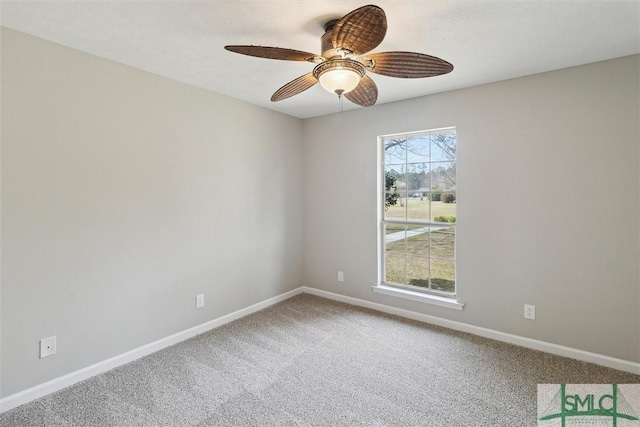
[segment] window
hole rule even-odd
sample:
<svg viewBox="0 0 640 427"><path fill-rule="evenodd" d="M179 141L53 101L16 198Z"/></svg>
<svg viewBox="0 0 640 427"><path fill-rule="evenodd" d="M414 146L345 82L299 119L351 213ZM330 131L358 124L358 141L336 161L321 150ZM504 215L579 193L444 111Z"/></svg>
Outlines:
<svg viewBox="0 0 640 427"><path fill-rule="evenodd" d="M456 128L448 128L421 132L384 136L379 138L382 152L382 161L380 211L381 249L380 258L382 283L388 285L443 296L454 296L456 292L456 261L455 252L456 230Z"/></svg>

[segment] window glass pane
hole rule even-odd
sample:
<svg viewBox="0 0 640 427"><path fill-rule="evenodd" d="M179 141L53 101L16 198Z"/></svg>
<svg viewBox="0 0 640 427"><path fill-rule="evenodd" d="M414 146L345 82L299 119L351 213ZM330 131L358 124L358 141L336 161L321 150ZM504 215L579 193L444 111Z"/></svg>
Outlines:
<svg viewBox="0 0 640 427"><path fill-rule="evenodd" d="M415 135L409 137L407 141L406 151L407 153L407 163L420 163L429 161L429 135Z"/></svg>
<svg viewBox="0 0 640 427"><path fill-rule="evenodd" d="M429 227L425 226L411 225L407 226L406 252L410 255L428 257L429 253L430 238L429 237Z"/></svg>
<svg viewBox="0 0 640 427"><path fill-rule="evenodd" d="M385 205L384 218L387 219L393 218L394 219L406 219L406 211L407 207L404 198L400 198L397 193L385 193Z"/></svg>
<svg viewBox="0 0 640 427"><path fill-rule="evenodd" d="M386 224L385 229L385 252L391 252L405 254L407 242L406 241L406 225L390 224Z"/></svg>
<svg viewBox="0 0 640 427"><path fill-rule="evenodd" d="M403 224L400 224L388 223L386 224L385 225L385 235L390 234L394 234L399 232L403 232L406 230L407 226Z"/></svg>
<svg viewBox="0 0 640 427"><path fill-rule="evenodd" d="M422 197L414 197L407 199L406 203L407 205L407 219L414 219L429 220L430 216L430 205L428 197L420 196Z"/></svg>
<svg viewBox="0 0 640 427"><path fill-rule="evenodd" d="M429 190L428 186L429 182L428 169L428 163L407 164L406 182L407 188L407 217L410 219L420 219L429 220L429 200L425 195Z"/></svg>
<svg viewBox="0 0 640 427"><path fill-rule="evenodd" d="M399 179L403 181L406 180L405 176L404 176L406 172L406 164L397 164L393 165L385 165L385 175L389 175L397 180Z"/></svg>
<svg viewBox="0 0 640 427"><path fill-rule="evenodd" d="M456 166L455 162L438 162L431 164L430 178L431 190L434 191L446 191L451 192L456 190Z"/></svg>
<svg viewBox="0 0 640 427"><path fill-rule="evenodd" d="M432 202L435 201L440 201L441 192L439 191L434 191L436 192L431 192L425 193L425 199L427 199Z"/></svg>
<svg viewBox="0 0 640 427"><path fill-rule="evenodd" d="M406 164L400 165L385 165L385 217L406 217L404 198L406 197Z"/></svg>
<svg viewBox="0 0 640 427"><path fill-rule="evenodd" d="M416 196L420 193L429 192L429 174L428 176L429 168L428 163L413 163L411 164L407 164L406 171L406 175L404 178L409 197Z"/></svg>
<svg viewBox="0 0 640 427"><path fill-rule="evenodd" d="M455 292L455 263L452 261L447 261L431 259L431 289L449 292Z"/></svg>
<svg viewBox="0 0 640 427"><path fill-rule="evenodd" d="M455 162L440 162L431 164L430 178L432 194L431 216L431 220L437 222L447 222L456 223L456 167Z"/></svg>
<svg viewBox="0 0 640 427"><path fill-rule="evenodd" d="M431 201L431 220L435 222L454 223L457 221L456 210L456 205L455 200L452 202L446 202L451 200L450 193L441 193L445 196L440 195L440 199L444 198L445 202L441 201Z"/></svg>
<svg viewBox="0 0 640 427"><path fill-rule="evenodd" d="M431 229L430 237L431 257L448 259L452 260L455 259L455 227L440 227L436 226Z"/></svg>
<svg viewBox="0 0 640 427"><path fill-rule="evenodd" d="M403 284L406 284L406 269L405 267L406 263L405 256L397 254L391 253L385 253L385 281Z"/></svg>
<svg viewBox="0 0 640 427"><path fill-rule="evenodd" d="M431 162L442 161L451 161L456 159L456 134L453 132L439 132L437 133L431 134L430 141L431 139Z"/></svg>
<svg viewBox="0 0 640 427"><path fill-rule="evenodd" d="M413 286L428 288L429 286L429 258L407 256L407 283Z"/></svg>
<svg viewBox="0 0 640 427"><path fill-rule="evenodd" d="M384 139L384 159L385 165L397 164L401 164L406 162L406 139L403 137L396 138Z"/></svg>

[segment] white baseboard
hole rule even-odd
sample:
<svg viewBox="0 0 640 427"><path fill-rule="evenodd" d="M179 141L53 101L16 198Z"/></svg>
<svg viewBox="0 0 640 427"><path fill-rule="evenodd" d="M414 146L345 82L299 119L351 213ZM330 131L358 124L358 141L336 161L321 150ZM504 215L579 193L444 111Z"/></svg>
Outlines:
<svg viewBox="0 0 640 427"><path fill-rule="evenodd" d="M177 333L100 362L70 373L6 397L0 400L0 413L4 412L16 407L94 376L130 362L218 327L258 311L302 293L302 287L268 299L245 308Z"/></svg>
<svg viewBox="0 0 640 427"><path fill-rule="evenodd" d="M603 366L640 375L640 363L633 362L608 356L533 339L510 334L494 330L468 324L385 305L304 286L302 292L322 297L395 315L476 335L524 347Z"/></svg>
<svg viewBox="0 0 640 427"><path fill-rule="evenodd" d="M411 319L477 335L553 354L596 364L640 375L640 363L633 362L563 346L450 320L368 301L304 286L253 305L164 338L103 361L6 397L0 400L0 413L6 411L104 372L133 361L152 353L238 319L302 293L306 293Z"/></svg>

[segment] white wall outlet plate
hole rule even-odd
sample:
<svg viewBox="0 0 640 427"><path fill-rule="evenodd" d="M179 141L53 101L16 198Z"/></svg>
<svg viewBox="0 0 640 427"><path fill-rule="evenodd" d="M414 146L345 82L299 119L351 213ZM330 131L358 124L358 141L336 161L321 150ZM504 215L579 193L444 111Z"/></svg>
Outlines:
<svg viewBox="0 0 640 427"><path fill-rule="evenodd" d="M56 354L57 349L56 348L56 335L51 337L45 338L40 340L40 359Z"/></svg>
<svg viewBox="0 0 640 427"><path fill-rule="evenodd" d="M533 305L524 304L524 316L526 319L535 320L535 306Z"/></svg>
<svg viewBox="0 0 640 427"><path fill-rule="evenodd" d="M204 299L204 294L199 294L201 295L197 295L196 300L196 308L200 308L204 307L205 302Z"/></svg>
<svg viewBox="0 0 640 427"><path fill-rule="evenodd" d="M344 273L342 271L338 271L338 282L344 282Z"/></svg>

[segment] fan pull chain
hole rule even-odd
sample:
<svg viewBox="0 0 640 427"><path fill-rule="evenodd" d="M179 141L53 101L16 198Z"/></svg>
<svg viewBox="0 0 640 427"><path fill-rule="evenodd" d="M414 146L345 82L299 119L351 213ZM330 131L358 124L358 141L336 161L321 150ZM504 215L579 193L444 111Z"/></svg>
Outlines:
<svg viewBox="0 0 640 427"><path fill-rule="evenodd" d="M338 94L338 102L339 112L342 113L343 111L343 101L342 94Z"/></svg>

